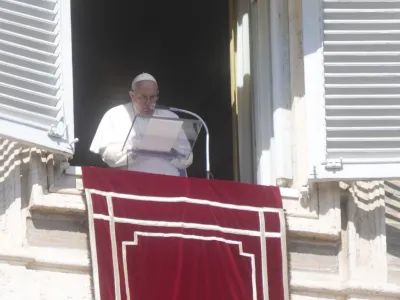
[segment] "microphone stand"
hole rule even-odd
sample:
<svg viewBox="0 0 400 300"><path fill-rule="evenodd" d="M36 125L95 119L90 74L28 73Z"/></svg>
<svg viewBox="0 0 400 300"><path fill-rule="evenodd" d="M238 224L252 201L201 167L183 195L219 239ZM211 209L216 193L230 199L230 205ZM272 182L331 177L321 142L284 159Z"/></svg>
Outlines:
<svg viewBox="0 0 400 300"><path fill-rule="evenodd" d="M171 111L174 112L178 112L190 115L194 117L200 121L205 130L206 136L206 178L210 180L211 174L210 167L210 163L209 144L209 130L204 120L198 115L190 111L178 108L173 107L159 106L157 104L156 108L166 109Z"/></svg>

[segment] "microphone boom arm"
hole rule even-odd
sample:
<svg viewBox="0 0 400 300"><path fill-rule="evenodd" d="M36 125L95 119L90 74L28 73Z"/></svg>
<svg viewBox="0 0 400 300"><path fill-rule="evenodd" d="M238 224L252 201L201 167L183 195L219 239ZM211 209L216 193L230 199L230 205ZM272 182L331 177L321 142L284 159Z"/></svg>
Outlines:
<svg viewBox="0 0 400 300"><path fill-rule="evenodd" d="M210 179L211 172L210 171L210 164L209 145L209 131L207 126L204 120L198 115L190 111L178 108L170 107L169 106L169 110L175 112L179 112L187 114L192 116L199 120L202 124L205 130L206 136L206 173L207 179Z"/></svg>

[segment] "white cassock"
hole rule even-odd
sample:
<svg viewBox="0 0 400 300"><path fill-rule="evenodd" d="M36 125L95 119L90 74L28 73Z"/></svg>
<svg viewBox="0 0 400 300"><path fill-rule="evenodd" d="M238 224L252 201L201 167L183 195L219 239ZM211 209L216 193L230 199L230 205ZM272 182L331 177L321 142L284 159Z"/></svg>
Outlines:
<svg viewBox="0 0 400 300"><path fill-rule="evenodd" d="M186 174L185 169L192 164L192 153L188 159L173 159L144 155L139 155L133 156L122 150L126 138L129 133L135 114L132 103L126 104L117 106L108 110L102 118L91 145L90 151L100 155L105 163L109 166L115 168L127 168L130 170L149 173L177 176ZM155 109L153 116L172 118L179 118L176 114L168 110L160 109ZM178 142L186 144L183 148L190 149L190 144L183 130ZM137 119L132 130L135 135L134 128L141 128L146 126L140 126L140 122L145 122L145 119Z"/></svg>

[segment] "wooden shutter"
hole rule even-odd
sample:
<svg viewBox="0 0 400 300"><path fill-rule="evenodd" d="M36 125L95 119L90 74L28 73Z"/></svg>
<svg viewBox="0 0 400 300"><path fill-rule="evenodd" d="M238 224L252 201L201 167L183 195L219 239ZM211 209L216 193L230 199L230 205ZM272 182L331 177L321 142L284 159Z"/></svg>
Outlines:
<svg viewBox="0 0 400 300"><path fill-rule="evenodd" d="M388 178L400 177L400 0L383 0L373 1L303 0L303 36L305 71L305 98L307 102L307 117L308 127L310 175L312 179L343 179Z"/></svg>
<svg viewBox="0 0 400 300"><path fill-rule="evenodd" d="M29 145L34 145L57 152L70 154L74 151L69 144L73 137L73 106L71 44L70 0L0 0L0 136L20 141Z"/></svg>

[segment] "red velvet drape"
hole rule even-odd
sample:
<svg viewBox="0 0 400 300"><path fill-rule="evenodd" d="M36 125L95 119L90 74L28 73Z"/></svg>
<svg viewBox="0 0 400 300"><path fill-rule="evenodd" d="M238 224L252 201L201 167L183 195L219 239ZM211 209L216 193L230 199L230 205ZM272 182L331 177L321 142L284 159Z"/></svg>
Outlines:
<svg viewBox="0 0 400 300"><path fill-rule="evenodd" d="M282 247L286 247L282 234L285 230L283 221L282 202L278 188L214 180L193 179L107 169L89 168L83 167L84 185L87 191L92 250L96 250L96 255L92 258L95 281L99 284L97 290L103 300L119 299L144 300L241 300L266 299L277 300L284 299L284 288L287 283L284 277L284 262L286 258L282 256Z"/></svg>

